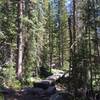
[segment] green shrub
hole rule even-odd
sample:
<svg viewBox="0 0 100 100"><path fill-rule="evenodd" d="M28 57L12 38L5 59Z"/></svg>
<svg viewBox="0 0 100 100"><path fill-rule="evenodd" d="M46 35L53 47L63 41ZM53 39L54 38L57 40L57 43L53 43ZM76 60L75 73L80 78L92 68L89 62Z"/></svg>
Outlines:
<svg viewBox="0 0 100 100"><path fill-rule="evenodd" d="M21 87L21 83L16 79L16 74L14 64L10 65L12 64L8 64L4 66L3 66L1 70L0 71L0 80L1 80L3 81L0 81L1 83L1 85L5 86L3 87L8 87L16 89L19 89Z"/></svg>

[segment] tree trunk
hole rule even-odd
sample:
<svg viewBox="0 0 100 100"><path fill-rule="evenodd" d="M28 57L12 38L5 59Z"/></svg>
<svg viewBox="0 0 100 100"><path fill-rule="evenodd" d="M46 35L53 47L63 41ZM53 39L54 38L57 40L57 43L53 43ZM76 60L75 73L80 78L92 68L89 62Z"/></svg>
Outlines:
<svg viewBox="0 0 100 100"><path fill-rule="evenodd" d="M58 48L59 60L59 68L61 68L61 59L62 61L61 56L61 52L62 54L61 49L61 14L60 16L61 12L61 3L62 2L58 1L58 6L59 4L58 9L58 25L59 23L58 30Z"/></svg>
<svg viewBox="0 0 100 100"><path fill-rule="evenodd" d="M19 80L22 76L22 67L23 53L23 34L22 27L23 27L21 19L23 15L23 0L18 0L18 17L17 15L18 19L17 22L18 20L18 27L17 40L17 60L16 64L17 70L17 77Z"/></svg>
<svg viewBox="0 0 100 100"><path fill-rule="evenodd" d="M70 56L69 61L70 59L69 66L69 75L71 75L72 62L72 54L73 56L71 47L72 45L72 36L71 23L71 17L69 15L68 22L69 34L69 38L70 42L69 45L70 49L69 54L70 52Z"/></svg>
<svg viewBox="0 0 100 100"><path fill-rule="evenodd" d="M77 85L77 76L78 74L76 70L77 70L76 61L76 52L75 54L76 49L75 45L76 37L76 13L75 15L76 9L76 0L73 0L73 13L72 17L73 21L73 28L72 26L73 32L73 38L72 36L73 40L73 46L72 53L73 51L72 55L73 59L72 57L72 66L73 78L73 82L74 84L73 85L76 92L78 86Z"/></svg>
<svg viewBox="0 0 100 100"><path fill-rule="evenodd" d="M48 19L49 23L48 21L49 26L48 24L49 31L48 29L49 33L49 69L51 73L52 60L53 50L53 44L51 43L53 43L52 39L53 41L52 37L53 39L53 34L51 30L50 29L51 25L50 21L51 13L51 9L50 11L51 7L49 2L48 6L49 16L48 14L49 18L48 16L49 21Z"/></svg>

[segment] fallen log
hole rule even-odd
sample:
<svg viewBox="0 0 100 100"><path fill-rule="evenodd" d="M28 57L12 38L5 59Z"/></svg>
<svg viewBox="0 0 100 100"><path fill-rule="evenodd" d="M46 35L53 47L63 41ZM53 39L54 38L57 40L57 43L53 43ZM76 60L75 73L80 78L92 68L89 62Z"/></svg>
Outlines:
<svg viewBox="0 0 100 100"><path fill-rule="evenodd" d="M39 82L34 83L34 87L36 88L36 87L44 89L47 89L51 86L55 86L55 82L60 78L62 77L64 73L60 72L62 73L58 73L57 75L57 73L46 78L46 79Z"/></svg>

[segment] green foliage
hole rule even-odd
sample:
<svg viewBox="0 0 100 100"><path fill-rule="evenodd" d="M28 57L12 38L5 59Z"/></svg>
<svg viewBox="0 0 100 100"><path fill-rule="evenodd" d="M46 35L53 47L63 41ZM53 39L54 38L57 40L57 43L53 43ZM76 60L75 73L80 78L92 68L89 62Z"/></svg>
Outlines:
<svg viewBox="0 0 100 100"><path fill-rule="evenodd" d="M27 50L25 52L25 56L24 67L25 65L24 70L24 79L22 79L26 82L25 83L30 85L32 84L34 79L33 76L37 76L38 72L39 72L39 68L41 65L40 66L41 61L41 57L40 59L42 49L43 47L43 43L44 45L43 40L43 36L45 33L44 24L45 23L40 20L39 19L38 14L42 13L41 12L37 12L38 6L38 4L35 9L31 11L31 17L25 16L27 17L22 18L23 24L26 26L24 27L28 27L28 32L30 33L25 35L28 35L27 39L28 39L27 43L26 47L27 45ZM40 18L43 19L45 18Z"/></svg>
<svg viewBox="0 0 100 100"><path fill-rule="evenodd" d="M0 31L0 41L5 38L5 34L4 36L3 32Z"/></svg>
<svg viewBox="0 0 100 100"><path fill-rule="evenodd" d="M21 84L16 78L16 74L15 70L14 65L8 64L4 66L2 66L4 67L0 69L0 78L1 82L0 80L1 84L2 85L5 87L8 87L16 89L20 89L21 88Z"/></svg>
<svg viewBox="0 0 100 100"><path fill-rule="evenodd" d="M0 100L4 100L4 95L0 93Z"/></svg>

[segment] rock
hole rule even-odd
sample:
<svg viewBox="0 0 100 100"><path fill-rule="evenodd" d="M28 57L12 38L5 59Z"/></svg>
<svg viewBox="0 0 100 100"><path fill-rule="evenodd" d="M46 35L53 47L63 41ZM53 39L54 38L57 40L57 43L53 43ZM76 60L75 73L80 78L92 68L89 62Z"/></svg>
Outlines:
<svg viewBox="0 0 100 100"><path fill-rule="evenodd" d="M25 94L33 94L42 95L46 92L41 88L37 88L39 87L33 88L34 87L30 88L29 87L27 88L22 89L24 90L20 90Z"/></svg>
<svg viewBox="0 0 100 100"><path fill-rule="evenodd" d="M47 95L54 95L52 94L56 93L56 87L55 86L51 86L45 91Z"/></svg>
<svg viewBox="0 0 100 100"><path fill-rule="evenodd" d="M53 81L48 79L46 79L42 81L42 83L47 84L51 86L54 86L55 85Z"/></svg>
<svg viewBox="0 0 100 100"><path fill-rule="evenodd" d="M36 93L38 95L44 95L45 94L45 90L41 88L34 88L33 91L33 93Z"/></svg>
<svg viewBox="0 0 100 100"><path fill-rule="evenodd" d="M10 95L14 95L16 92L16 91L10 88L5 88L1 90L0 89L0 93L1 93L9 95L10 93Z"/></svg>
<svg viewBox="0 0 100 100"><path fill-rule="evenodd" d="M96 100L100 100L100 91L95 91L95 96Z"/></svg>
<svg viewBox="0 0 100 100"><path fill-rule="evenodd" d="M68 93L57 93L53 95L52 95L50 99L51 100L74 100L74 96L72 94Z"/></svg>
<svg viewBox="0 0 100 100"><path fill-rule="evenodd" d="M62 96L58 95L54 95L49 99L52 100L65 100ZM66 100L67 100L67 99L66 98Z"/></svg>
<svg viewBox="0 0 100 100"><path fill-rule="evenodd" d="M96 94L96 100L100 100L100 94Z"/></svg>
<svg viewBox="0 0 100 100"><path fill-rule="evenodd" d="M34 87L36 87L44 89L48 89L48 87L53 86L54 86L53 82L52 82L49 80L43 80L43 81L36 83L34 83Z"/></svg>
<svg viewBox="0 0 100 100"><path fill-rule="evenodd" d="M20 91L18 92L21 93L23 92L25 94L30 94L31 93L32 95L34 88L32 87L26 87Z"/></svg>

